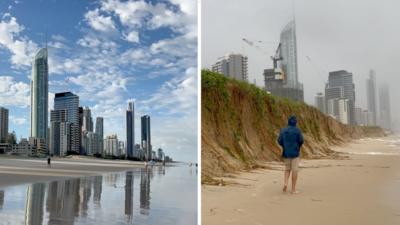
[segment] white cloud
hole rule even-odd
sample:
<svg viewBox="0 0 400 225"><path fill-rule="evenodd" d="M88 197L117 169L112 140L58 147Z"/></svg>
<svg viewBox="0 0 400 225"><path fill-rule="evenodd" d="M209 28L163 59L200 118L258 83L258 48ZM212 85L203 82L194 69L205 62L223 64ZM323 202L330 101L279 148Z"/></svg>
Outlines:
<svg viewBox="0 0 400 225"><path fill-rule="evenodd" d="M125 39L126 40L130 42L137 43L139 43L139 33L136 31L132 31L130 32L126 35L124 35Z"/></svg>
<svg viewBox="0 0 400 225"><path fill-rule="evenodd" d="M110 32L115 30L115 25L111 17L109 16L100 15L99 9L95 9L95 10L88 11L85 15L85 18L90 26L96 30L104 32Z"/></svg>
<svg viewBox="0 0 400 225"><path fill-rule="evenodd" d="M18 117L11 115L10 114L10 119L13 124L18 125L22 125L27 124L27 119L24 117Z"/></svg>
<svg viewBox="0 0 400 225"><path fill-rule="evenodd" d="M0 76L0 105L11 106L28 107L30 104L30 86L27 84L23 82L16 82L13 77L9 76Z"/></svg>
<svg viewBox="0 0 400 225"><path fill-rule="evenodd" d="M8 49L11 53L11 63L18 68L25 66L29 66L31 62L31 59L38 48L37 44L25 37L20 34L24 29L24 27L18 24L16 18L7 13L3 16L3 20L0 21L0 48L4 48Z"/></svg>
<svg viewBox="0 0 400 225"><path fill-rule="evenodd" d="M185 74L182 76L173 78L173 79L163 84L159 90L148 100L143 101L141 103L154 110L167 109L170 114L178 114L193 115L194 112L197 112L197 71L194 67L186 70Z"/></svg>

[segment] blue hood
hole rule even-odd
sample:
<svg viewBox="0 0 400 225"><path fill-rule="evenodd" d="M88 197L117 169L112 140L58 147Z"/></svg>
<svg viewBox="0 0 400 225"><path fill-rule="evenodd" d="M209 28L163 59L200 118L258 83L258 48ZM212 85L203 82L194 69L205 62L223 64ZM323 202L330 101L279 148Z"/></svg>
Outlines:
<svg viewBox="0 0 400 225"><path fill-rule="evenodd" d="M290 116L288 120L288 125L291 126L296 126L297 122L297 120L295 116L293 115L294 116Z"/></svg>

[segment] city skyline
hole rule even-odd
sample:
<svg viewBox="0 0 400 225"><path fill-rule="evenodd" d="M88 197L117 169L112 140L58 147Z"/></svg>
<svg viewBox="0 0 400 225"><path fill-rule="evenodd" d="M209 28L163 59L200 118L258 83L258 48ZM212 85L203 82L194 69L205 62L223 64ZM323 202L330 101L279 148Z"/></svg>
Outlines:
<svg viewBox="0 0 400 225"><path fill-rule="evenodd" d="M70 91L80 97L80 105L90 107L93 118L104 117L104 137L116 133L120 140L126 140L125 123L125 113L127 102L135 101L135 120L137 125L141 115L148 114L152 116L152 132L154 149L160 147L167 151L175 160L197 161L197 50L197 36L196 3L169 1L158 3L147 1L107 1L89 3L79 1L61 2L19 2L9 1L0 3L0 11L3 15L0 19L0 105L10 109L10 121L9 132L15 130L18 138L30 136L30 74L32 58L45 43L45 35L47 40L49 67L49 111L52 110L54 93ZM140 141L140 127L135 126L135 139ZM72 7L75 9L71 15L62 16ZM160 20L159 16L171 18L166 21ZM141 16L125 18L134 13ZM37 8L46 8L51 9L43 12ZM180 127L188 127L184 132Z"/></svg>
<svg viewBox="0 0 400 225"><path fill-rule="evenodd" d="M324 92L324 86L331 71L346 70L353 72L356 92L356 107L367 108L366 86L365 82L371 68L376 71L377 87L382 83L395 83L400 82L397 72L393 67L396 63L396 52L400 50L397 44L400 33L394 28L400 16L390 4L380 4L376 2L356 1L349 2L341 0L333 2L310 0L289 1L255 0L249 5L247 1L239 0L230 6L223 2L206 0L202 2L202 68L209 68L221 54L228 52L236 52L248 56L249 82L253 83L255 79L258 87L264 87L263 69L273 67L270 57L274 55L280 39L280 33L285 25L291 21L294 13L296 21L296 28L298 67L298 80L304 85L304 99L307 104L314 105L315 93ZM399 105L395 105L392 98L392 106L393 124L398 124L396 129L400 129ZM249 46L242 41L243 37L258 45L259 49ZM399 91L391 87L389 96L396 96L400 95ZM377 12L378 18L371 23L371 12ZM220 29L225 29L222 36ZM240 18L235 15L241 14ZM213 19L218 17L217 22Z"/></svg>

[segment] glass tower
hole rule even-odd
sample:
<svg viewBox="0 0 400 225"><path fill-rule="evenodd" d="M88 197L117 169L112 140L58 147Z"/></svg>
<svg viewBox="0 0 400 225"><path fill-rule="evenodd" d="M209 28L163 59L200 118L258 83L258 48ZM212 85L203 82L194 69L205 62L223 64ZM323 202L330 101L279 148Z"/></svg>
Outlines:
<svg viewBox="0 0 400 225"><path fill-rule="evenodd" d="M143 149L145 153L145 157L146 161L150 161L151 159L151 140L150 121L150 116L146 115L145 115L141 117L141 141L142 149Z"/></svg>
<svg viewBox="0 0 400 225"><path fill-rule="evenodd" d="M64 122L69 122L71 125L71 134L70 147L70 151L77 153L79 153L79 142L80 134L79 129L80 131L79 122L79 97L76 95L70 92L63 92L61 93L57 93L55 94L54 103L54 111L61 110L65 110L66 112L66 121Z"/></svg>
<svg viewBox="0 0 400 225"><path fill-rule="evenodd" d="M134 104L133 102L129 102L128 110L126 112L126 129L127 139L126 154L127 158L132 158L134 157L135 143L134 124Z"/></svg>
<svg viewBox="0 0 400 225"><path fill-rule="evenodd" d="M297 53L296 32L295 25L295 21L293 20L286 25L282 31L280 35L280 42L281 44L280 55L283 59L280 61L281 67L284 72L285 79L287 87L292 88L298 89L302 88L300 83L298 81L298 72Z"/></svg>
<svg viewBox="0 0 400 225"><path fill-rule="evenodd" d="M36 55L32 63L31 88L31 137L39 138L47 140L48 116L48 57L47 48L42 48Z"/></svg>

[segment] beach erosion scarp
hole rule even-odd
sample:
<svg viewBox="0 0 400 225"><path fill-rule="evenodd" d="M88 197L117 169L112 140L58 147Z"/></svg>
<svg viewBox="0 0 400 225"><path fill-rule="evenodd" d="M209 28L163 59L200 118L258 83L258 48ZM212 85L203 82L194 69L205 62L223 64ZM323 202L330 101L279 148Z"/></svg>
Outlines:
<svg viewBox="0 0 400 225"><path fill-rule="evenodd" d="M240 171L258 168L266 161L280 161L281 150L276 141L280 130L287 125L287 120L290 115L296 115L298 122L298 126L302 130L305 140L301 153L302 158L311 159L332 159L345 157L344 155L331 149L331 147L343 144L355 139L367 137L378 137L385 136L384 131L378 127L357 126L345 125L324 114L314 107L306 104L270 95L264 90L249 83L230 79L222 75L203 69L201 80L201 111L202 115L201 122L201 135L202 147L201 151L202 169L202 184L221 184L215 178Z"/></svg>

